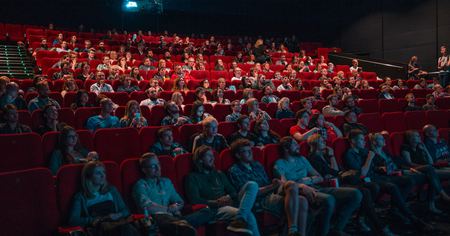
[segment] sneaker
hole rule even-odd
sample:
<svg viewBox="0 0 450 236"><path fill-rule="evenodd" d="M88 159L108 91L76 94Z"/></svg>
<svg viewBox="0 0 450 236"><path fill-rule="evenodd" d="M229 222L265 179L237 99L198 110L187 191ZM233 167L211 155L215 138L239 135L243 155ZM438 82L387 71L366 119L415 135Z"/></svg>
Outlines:
<svg viewBox="0 0 450 236"><path fill-rule="evenodd" d="M231 223L227 226L227 230L238 233L243 233L249 235L253 235L253 233L249 228L247 222L241 219L237 219L230 222Z"/></svg>

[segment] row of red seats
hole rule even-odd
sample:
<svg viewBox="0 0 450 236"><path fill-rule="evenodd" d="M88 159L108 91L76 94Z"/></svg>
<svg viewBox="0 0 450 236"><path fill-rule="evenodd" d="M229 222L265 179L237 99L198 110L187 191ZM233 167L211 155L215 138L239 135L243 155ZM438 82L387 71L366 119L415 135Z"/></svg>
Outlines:
<svg viewBox="0 0 450 236"><path fill-rule="evenodd" d="M135 157L148 150L151 145L156 141L156 133L162 126L152 126L143 128L139 131L131 128L111 129L101 129L95 132L93 136L87 130L78 130L80 137L81 143L91 150L95 150L99 153L102 160L112 160L119 163L125 159ZM33 133L16 135L0 135L0 146L3 151L3 156L0 160L0 167L2 171L29 168L39 166L45 166L50 156L51 152L56 147L58 132L51 132L44 134L42 138L38 135ZM370 132L378 132L385 130L392 132L400 132L410 129L421 129L425 124L430 123L435 125L440 128L445 128L449 127L450 111L431 111L423 112L419 111L417 112L399 112L385 113L381 115L378 113L368 113L359 115L359 122L367 126ZM196 133L201 132L202 128L201 124L187 124L180 127L172 127L174 135L174 139L187 147L192 140L192 135ZM277 120L272 118L269 123L272 130L283 136L289 135L289 128L297 123L294 118ZM237 130L237 125L233 122L219 122L218 132L227 137ZM341 127L344 121L342 117L330 117L326 119Z"/></svg>

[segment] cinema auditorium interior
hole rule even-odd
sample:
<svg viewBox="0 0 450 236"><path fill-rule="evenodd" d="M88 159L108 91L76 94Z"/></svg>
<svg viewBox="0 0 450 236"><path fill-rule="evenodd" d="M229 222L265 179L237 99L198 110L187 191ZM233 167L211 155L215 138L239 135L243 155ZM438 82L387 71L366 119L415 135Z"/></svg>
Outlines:
<svg viewBox="0 0 450 236"><path fill-rule="evenodd" d="M450 127L450 0L325 0L319 1L283 0L4 0L0 8L0 236L238 236L242 235L265 236L391 236L450 235L450 150L448 145Z"/></svg>

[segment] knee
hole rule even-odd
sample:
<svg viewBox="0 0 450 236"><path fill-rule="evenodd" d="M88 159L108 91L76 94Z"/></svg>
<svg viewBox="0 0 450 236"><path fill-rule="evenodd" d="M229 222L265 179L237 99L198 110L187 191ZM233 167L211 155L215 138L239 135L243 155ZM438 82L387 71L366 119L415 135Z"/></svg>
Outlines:
<svg viewBox="0 0 450 236"><path fill-rule="evenodd" d="M329 210L327 211L333 211L335 207L336 203L336 199L331 195L329 195L324 199L323 203L325 208Z"/></svg>
<svg viewBox="0 0 450 236"><path fill-rule="evenodd" d="M293 181L287 181L284 185L285 192L289 193L290 194L296 196L300 193L299 192L298 184Z"/></svg>
<svg viewBox="0 0 450 236"><path fill-rule="evenodd" d="M308 211L309 206L307 198L303 197L304 196L299 196L299 211L304 212Z"/></svg>
<svg viewBox="0 0 450 236"><path fill-rule="evenodd" d="M357 189L354 189L352 196L352 197L351 201L358 204L358 206L361 201L363 197L363 195L361 191Z"/></svg>
<svg viewBox="0 0 450 236"><path fill-rule="evenodd" d="M249 181L245 184L244 189L244 191L253 192L257 192L259 191L259 187L257 183L254 181Z"/></svg>

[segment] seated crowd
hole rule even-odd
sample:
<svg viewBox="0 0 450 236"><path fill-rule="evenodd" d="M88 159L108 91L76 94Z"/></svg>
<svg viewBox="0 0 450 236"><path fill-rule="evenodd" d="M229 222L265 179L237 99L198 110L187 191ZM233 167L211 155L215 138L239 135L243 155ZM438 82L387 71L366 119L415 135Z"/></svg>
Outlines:
<svg viewBox="0 0 450 236"><path fill-rule="evenodd" d="M141 109L163 108L165 115L160 120L161 127L156 134L156 142L148 144L149 150L139 158L140 179L132 187L133 206L127 205L116 187L107 182L106 169L98 152L83 147L74 128L59 120L60 104L49 96L49 81L42 77L36 77L33 90L38 94L26 104L18 85L7 78L0 78L0 104L3 109L0 127L0 134L17 134L31 132L42 134L59 130L58 144L52 152L48 167L55 176L62 165L85 163L81 175L81 190L74 196L68 224L86 228L95 235L114 233L118 235L140 235L155 228L130 223L131 210L149 217L163 235L196 235L199 227L225 221L227 230L248 235L262 235L262 227L257 219L259 213L269 213L281 221L285 235L348 235L344 230L355 214L361 232L373 232L377 235L398 235L391 231L391 222L382 222L376 211L377 199L384 194L390 195L390 212L402 219L402 223L426 232L434 227L412 211L407 201L416 185L427 185L427 209L433 214L443 214L436 203L437 197L448 204L450 199L440 182L450 180L449 147L432 123L423 127L423 141L417 129L405 131L400 157L394 157L386 147L385 136L387 131L372 134L357 118L364 111L356 104L357 98L350 89L374 89L360 76L361 70L356 59L350 68L351 77L347 78L338 71L333 71L334 65L321 58L316 64L302 52L288 61L284 55L272 63L285 66L284 77L277 71L272 79L266 78L262 72L270 72L271 59L259 50L262 42L246 47L235 60L235 67L228 69L234 74L230 81L219 78L216 87L209 85L214 81L206 79L196 88L194 102L189 105L183 102L188 90L187 84L195 79L189 73L205 66L202 52L216 48L216 55L223 55L223 47L212 38L195 55L189 42L173 42L185 46L184 66L169 67L171 53L166 50L165 59L157 61L151 50L144 52L145 43L135 45L147 56L138 68L132 67L132 59L125 49L121 58L117 58L117 52L110 51L92 74L87 63L76 65L76 53L96 54L93 50L107 51L102 47L75 50L75 60L65 56L57 66L62 70L52 75L54 80L65 80L64 92L76 92L75 101L69 106L73 111L85 107L94 107L89 98L89 92L96 93L99 113L86 119L85 128L93 133L98 129L131 127L137 129L150 126ZM186 153L192 153L193 169L184 180L185 196L177 192L171 179L161 176L162 166L158 157L163 155L175 158ZM304 90L301 79L296 77L296 72L307 72L314 63L314 73L319 73L320 86L312 88L311 95L301 100L302 109L292 110L290 98L275 96L287 90ZM143 79L139 72L158 70L149 83L142 100L128 100L122 117L115 116L119 106L106 96L114 91L131 93L142 89L135 82ZM416 105L414 93L407 93L404 111L437 110L435 99L449 95L440 84L434 84L423 106ZM226 137L218 132L219 121L206 111L208 105L230 104L230 109L223 120L237 125L237 130ZM276 108L275 119L295 118L295 123L289 130L289 136L282 137L270 127L271 114L261 108L272 105ZM253 156L253 149L262 149L277 143L278 155L269 170ZM174 139L173 128L189 124L201 124L201 132L190 134L190 142L185 147ZM26 109L30 112L42 112L36 131L20 122L18 111ZM385 78L380 88L379 99L393 99L392 90L403 89L401 79L395 86L390 78ZM224 173L214 165L216 156L228 151L232 154L234 163ZM349 145L340 161L335 155L332 145L335 140L346 137ZM79 89L69 68L79 68L83 71L77 79L94 81L87 90ZM164 100L161 95L165 81L173 81L173 92L171 100ZM242 98L230 101L223 96L227 90L235 92L242 90ZM254 65L248 75L237 66L238 62ZM219 58L213 67L218 71L227 70L227 65ZM106 221L121 222L112 228L97 227ZM339 127L327 118L343 117L344 123ZM183 209L189 204L204 206L189 213ZM313 104L319 101L328 102L321 110L313 109ZM53 46L61 44L56 50L66 50L62 36ZM259 101L252 93L257 89L264 94ZM324 90L334 91L324 99L322 95ZM274 52L289 50L281 44ZM301 147L306 144L308 149L304 155ZM242 57L243 52L249 57L246 62ZM274 80L281 82L275 87ZM337 106L340 100L344 106Z"/></svg>

